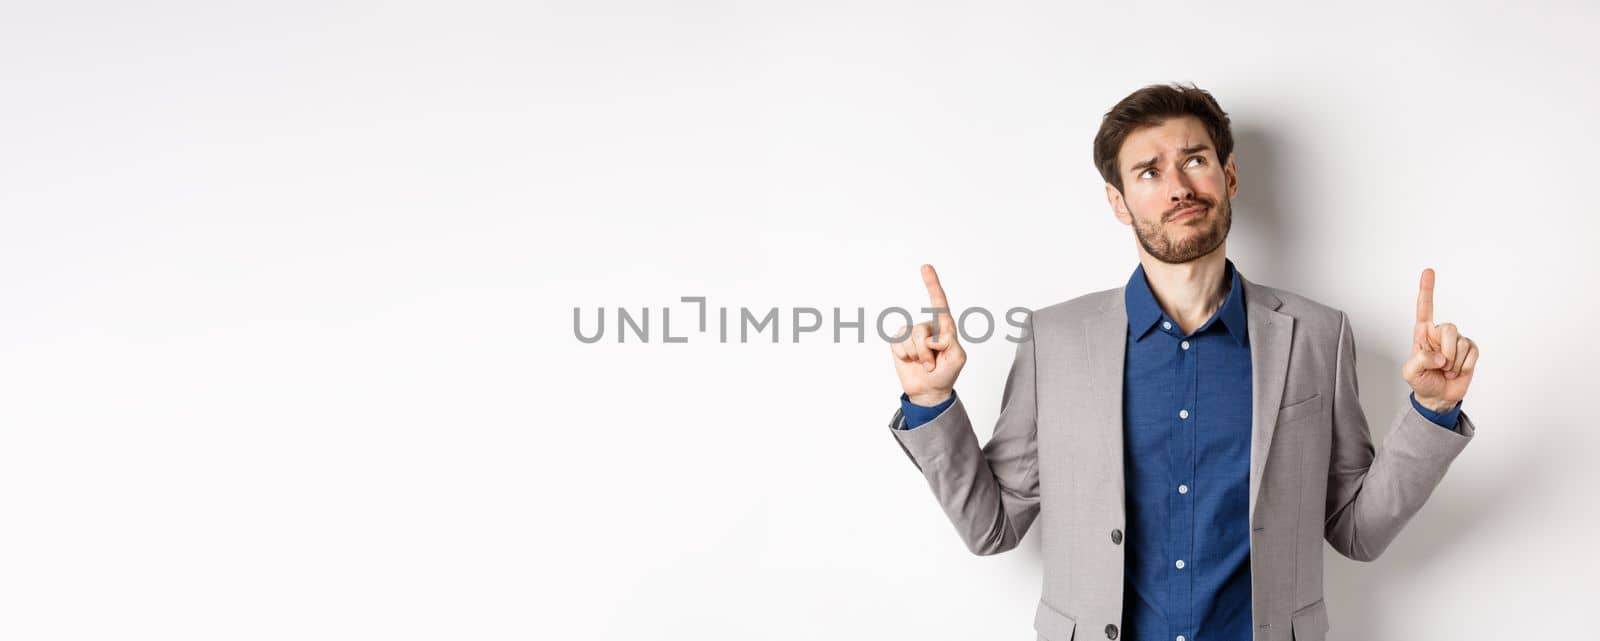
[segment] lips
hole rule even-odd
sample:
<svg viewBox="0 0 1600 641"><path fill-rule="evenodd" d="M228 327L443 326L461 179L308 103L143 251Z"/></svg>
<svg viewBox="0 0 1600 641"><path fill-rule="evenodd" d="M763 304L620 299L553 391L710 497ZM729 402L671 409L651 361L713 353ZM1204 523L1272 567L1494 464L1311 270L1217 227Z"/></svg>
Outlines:
<svg viewBox="0 0 1600 641"><path fill-rule="evenodd" d="M1197 205L1179 211L1169 219L1169 222L1180 222L1197 216L1205 212L1207 207L1203 205Z"/></svg>

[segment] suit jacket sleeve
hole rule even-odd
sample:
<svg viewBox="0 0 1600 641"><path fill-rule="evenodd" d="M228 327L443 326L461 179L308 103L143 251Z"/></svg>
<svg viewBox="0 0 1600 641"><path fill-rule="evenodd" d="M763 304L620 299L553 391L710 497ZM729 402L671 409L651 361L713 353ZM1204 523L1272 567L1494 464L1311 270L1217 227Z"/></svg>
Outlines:
<svg viewBox="0 0 1600 641"><path fill-rule="evenodd" d="M1023 342L1019 343L1004 388L1001 412L990 439L981 449L960 396L938 417L911 430L895 429L903 421L902 411L897 409L890 423L891 432L910 459L924 475L937 499L970 551L978 555L996 554L1016 547L1038 514L1040 502L1036 434L1035 343L1031 318Z"/></svg>
<svg viewBox="0 0 1600 641"><path fill-rule="evenodd" d="M1366 418L1359 401L1356 368L1356 349L1348 316L1342 312L1333 398L1331 457L1326 502L1325 538L1337 551L1350 558L1369 562L1379 556L1423 505L1452 463L1476 432L1470 417L1462 411L1456 431L1442 429L1417 412L1410 403L1398 414L1385 441L1383 451L1375 454Z"/></svg>

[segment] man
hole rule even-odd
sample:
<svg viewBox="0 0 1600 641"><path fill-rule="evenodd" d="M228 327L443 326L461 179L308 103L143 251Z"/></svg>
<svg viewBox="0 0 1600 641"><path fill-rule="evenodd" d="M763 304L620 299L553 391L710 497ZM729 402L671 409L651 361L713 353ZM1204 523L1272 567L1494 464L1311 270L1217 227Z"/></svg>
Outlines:
<svg viewBox="0 0 1600 641"><path fill-rule="evenodd" d="M1063 641L1099 636L1145 641L1323 640L1330 625L1322 594L1322 539L1348 558L1367 561L1378 557L1425 501L1476 429L1459 405L1472 379L1479 349L1452 324L1433 324L1433 270L1422 272L1411 353L1400 372L1414 392L1377 455L1358 396L1353 332L1346 313L1296 294L1248 281L1225 254L1238 182L1228 118L1209 93L1194 87L1156 85L1134 92L1107 112L1093 146L1108 201L1118 220L1133 227L1140 264L1126 284L1033 311L1004 387L1002 409L991 438L981 449L954 385L965 360L947 299L932 265L921 272L933 307L945 310L891 346L903 393L891 432L924 476L971 552L984 556L1012 549L1040 516L1046 577L1034 624L1041 640Z"/></svg>

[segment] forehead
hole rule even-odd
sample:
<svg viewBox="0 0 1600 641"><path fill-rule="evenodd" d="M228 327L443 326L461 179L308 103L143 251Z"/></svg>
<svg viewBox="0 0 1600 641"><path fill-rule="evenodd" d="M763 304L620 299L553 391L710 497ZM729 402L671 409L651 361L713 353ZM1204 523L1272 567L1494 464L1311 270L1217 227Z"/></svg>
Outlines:
<svg viewBox="0 0 1600 641"><path fill-rule="evenodd" d="M1177 154L1179 150L1198 145L1207 145L1215 155L1215 146L1208 131L1200 120L1191 115L1168 119L1157 125L1138 129L1127 136L1118 154L1119 166L1125 168L1143 160Z"/></svg>

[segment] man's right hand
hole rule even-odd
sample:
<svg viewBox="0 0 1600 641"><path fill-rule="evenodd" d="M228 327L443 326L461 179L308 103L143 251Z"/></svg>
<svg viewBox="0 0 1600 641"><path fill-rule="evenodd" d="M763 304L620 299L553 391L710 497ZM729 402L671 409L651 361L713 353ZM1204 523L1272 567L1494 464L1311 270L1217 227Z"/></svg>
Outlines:
<svg viewBox="0 0 1600 641"><path fill-rule="evenodd" d="M932 407L950 398L956 378L965 362L966 355L959 343L955 321L936 272L931 265L925 264L920 269L932 307L942 309L936 314L937 334L932 330L935 323L925 322L910 327L910 336L891 344L896 371L904 391L913 404ZM897 338L905 336L906 328L902 327L894 334Z"/></svg>

